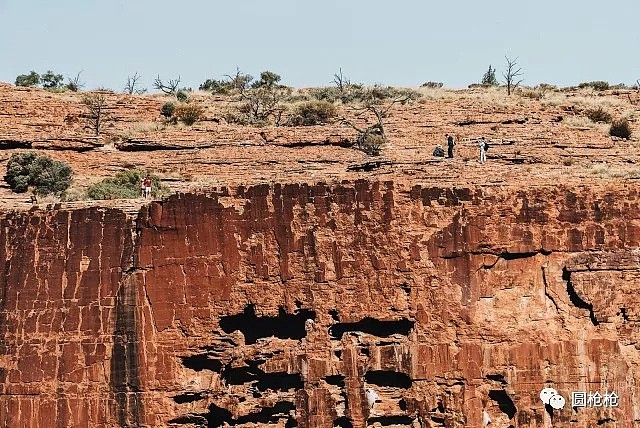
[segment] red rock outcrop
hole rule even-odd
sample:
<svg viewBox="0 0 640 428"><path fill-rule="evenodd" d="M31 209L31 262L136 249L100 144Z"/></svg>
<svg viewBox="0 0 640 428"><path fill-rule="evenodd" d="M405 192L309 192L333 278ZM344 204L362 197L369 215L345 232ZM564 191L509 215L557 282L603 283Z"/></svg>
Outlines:
<svg viewBox="0 0 640 428"><path fill-rule="evenodd" d="M200 195L180 194L144 207L135 219L116 209L98 208L25 212L4 215L0 232L1 271L0 425L11 427L35 426L236 426L363 427L367 426L480 427L490 417L493 426L536 427L632 427L640 423L640 352L638 343L640 256L640 203L637 186L474 186L444 187L362 180L332 185L261 185ZM620 397L619 408L570 408L571 391L615 391ZM553 386L569 401L564 410L545 409L537 395L544 386Z"/></svg>

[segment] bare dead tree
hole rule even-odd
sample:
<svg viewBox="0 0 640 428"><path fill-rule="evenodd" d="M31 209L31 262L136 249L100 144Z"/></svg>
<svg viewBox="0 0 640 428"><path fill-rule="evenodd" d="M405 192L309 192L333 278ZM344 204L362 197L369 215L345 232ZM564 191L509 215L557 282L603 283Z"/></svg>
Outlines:
<svg viewBox="0 0 640 428"><path fill-rule="evenodd" d="M139 95L145 93L147 90L143 88L139 88L139 81L141 77L137 72L132 76L128 76L126 86L125 84L124 92L130 95L137 94Z"/></svg>
<svg viewBox="0 0 640 428"><path fill-rule="evenodd" d="M80 91L85 85L84 83L80 81L80 76L82 72L80 70L74 78L68 78L68 83L66 84L66 88L71 91L76 92Z"/></svg>
<svg viewBox="0 0 640 428"><path fill-rule="evenodd" d="M383 145L389 142L384 127L384 122L393 106L399 103L404 104L412 98L408 96L396 98L387 104L380 105L373 102L367 102L363 107L355 109L357 119L362 119L365 114L373 114L375 121L372 125L362 128L358 126L352 121L345 118L341 118L341 122L353 128L358 134L354 145L357 149L361 150L370 155L379 155Z"/></svg>
<svg viewBox="0 0 640 428"><path fill-rule="evenodd" d="M337 86L338 90L342 93L346 92L345 91L351 84L350 80L344 76L343 75L342 70L340 67L339 72L340 73L334 74L334 78L332 82L333 83Z"/></svg>
<svg viewBox="0 0 640 428"><path fill-rule="evenodd" d="M95 135L99 136L101 131L102 125L105 119L105 113L107 106L107 102L105 94L102 92L94 92L84 96L82 102L86 109L88 119L92 129L95 131Z"/></svg>
<svg viewBox="0 0 640 428"><path fill-rule="evenodd" d="M178 89L181 79L179 75L177 79L171 79L166 83L161 80L159 74L154 81L153 85L155 89L159 90L168 95L175 95Z"/></svg>
<svg viewBox="0 0 640 428"><path fill-rule="evenodd" d="M509 57L505 56L507 63L507 69L503 76L505 80L507 87L508 95L511 95L511 92L524 80L522 79L518 80L518 76L519 77L523 75L521 67L519 69L517 62L518 58L510 59Z"/></svg>

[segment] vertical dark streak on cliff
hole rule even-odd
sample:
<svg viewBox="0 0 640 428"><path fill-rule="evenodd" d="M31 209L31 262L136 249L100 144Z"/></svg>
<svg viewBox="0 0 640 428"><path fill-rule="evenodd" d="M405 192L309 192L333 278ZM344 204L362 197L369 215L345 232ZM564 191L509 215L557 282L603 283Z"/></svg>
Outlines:
<svg viewBox="0 0 640 428"><path fill-rule="evenodd" d="M563 268L563 280L566 281L566 290L572 304L578 308L588 310L590 320L594 326L598 326L599 322L596 317L593 308L593 304L589 303L582 299L576 291L571 280L571 272L565 268Z"/></svg>
<svg viewBox="0 0 640 428"><path fill-rule="evenodd" d="M140 377L138 359L139 352L138 347L139 327L141 327L138 318L138 291L135 268L138 264L135 251L138 247L138 236L125 235L122 261L123 273L116 298L115 315L115 328L113 338L113 347L110 370L111 376L111 388L115 398L117 424L122 427L135 427L140 426L143 409L140 393ZM132 229L130 221L127 226Z"/></svg>

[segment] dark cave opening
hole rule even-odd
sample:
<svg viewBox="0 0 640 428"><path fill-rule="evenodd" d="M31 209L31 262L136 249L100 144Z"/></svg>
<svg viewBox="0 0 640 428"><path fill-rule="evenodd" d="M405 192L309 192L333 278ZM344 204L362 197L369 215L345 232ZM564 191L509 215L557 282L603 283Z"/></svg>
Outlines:
<svg viewBox="0 0 640 428"><path fill-rule="evenodd" d="M495 381L505 385L508 383L505 379L504 375L500 374L487 374L486 377L489 380Z"/></svg>
<svg viewBox="0 0 640 428"><path fill-rule="evenodd" d="M368 371L365 375L365 381L368 383L373 384L378 386L399 388L406 389L410 388L412 384L412 380L407 374L393 371L381 371Z"/></svg>
<svg viewBox="0 0 640 428"><path fill-rule="evenodd" d="M500 410L504 413L511 419L516 415L517 409L511 398L509 396L504 390L491 390L488 395L490 399L497 403Z"/></svg>
<svg viewBox="0 0 640 428"><path fill-rule="evenodd" d="M203 399L203 397L201 393L197 392L193 392L189 393L186 393L174 396L173 399L177 404L191 403L192 402L198 401Z"/></svg>
<svg viewBox="0 0 640 428"><path fill-rule="evenodd" d="M345 415L334 420L334 426L341 428L353 428L353 424L352 423Z"/></svg>
<svg viewBox="0 0 640 428"><path fill-rule="evenodd" d="M221 376L227 385L241 385L247 383L255 382L255 385L258 390L263 392L269 389L276 391L299 390L304 388L304 382L300 374L282 372L266 373L258 367L261 361L246 361L249 366L239 367L227 367L222 371Z"/></svg>
<svg viewBox="0 0 640 428"><path fill-rule="evenodd" d="M276 403L273 407L265 407L256 412L241 416L234 420L232 414L226 409L217 406L214 404L209 405L209 411L205 416L208 428L218 428L222 426L226 423L232 426L252 423L257 424L269 424L276 423L283 418L287 418L286 427L294 427L298 424L289 413L296 408L293 403L284 401Z"/></svg>
<svg viewBox="0 0 640 428"><path fill-rule="evenodd" d="M329 332L333 339L339 340L346 332L360 332L370 334L379 337L388 337L394 334L408 335L409 331L413 328L414 322L404 318L399 320L384 321L368 317L357 322L351 323L337 323L329 328Z"/></svg>
<svg viewBox="0 0 640 428"><path fill-rule="evenodd" d="M220 326L224 332L228 334L237 330L241 331L244 335L246 344L255 344L258 339L270 337L274 336L283 339L292 339L299 340L306 337L305 322L310 319L315 320L316 316L315 312L307 309L300 309L294 314L288 314L281 307L278 315L274 317L258 317L255 312L255 305L248 305L241 314L232 315L223 317L220 321Z"/></svg>
<svg viewBox="0 0 640 428"><path fill-rule="evenodd" d="M211 358L205 354L200 354L187 357L180 357L184 366L195 371L199 372L203 370L208 370L218 372L222 369L222 364L219 360Z"/></svg>
<svg viewBox="0 0 640 428"><path fill-rule="evenodd" d="M328 384L336 386L342 389L343 388L345 387L345 376L341 375L329 375L324 377L325 380Z"/></svg>

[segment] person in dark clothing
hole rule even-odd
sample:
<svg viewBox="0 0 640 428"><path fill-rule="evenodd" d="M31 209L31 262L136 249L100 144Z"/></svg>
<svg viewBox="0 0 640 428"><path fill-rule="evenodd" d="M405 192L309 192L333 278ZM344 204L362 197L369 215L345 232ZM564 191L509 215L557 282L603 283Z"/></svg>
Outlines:
<svg viewBox="0 0 640 428"><path fill-rule="evenodd" d="M453 158L454 148L455 144L453 136L446 134L447 139L448 153L448 158Z"/></svg>

